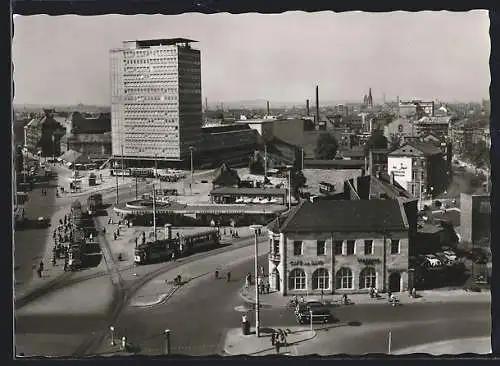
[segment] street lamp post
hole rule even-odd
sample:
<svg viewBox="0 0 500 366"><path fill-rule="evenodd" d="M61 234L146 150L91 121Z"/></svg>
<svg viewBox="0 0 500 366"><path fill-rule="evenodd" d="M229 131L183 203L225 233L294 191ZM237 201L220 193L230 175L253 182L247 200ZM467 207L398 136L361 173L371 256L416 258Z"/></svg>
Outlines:
<svg viewBox="0 0 500 366"><path fill-rule="evenodd" d="M385 293L387 289L387 240L385 231L384 230L383 237L383 248L384 252L383 259L383 292Z"/></svg>
<svg viewBox="0 0 500 366"><path fill-rule="evenodd" d="M189 147L190 153L190 165L191 175L190 190L191 196L192 194L192 187L194 180L194 176L193 159L193 153L194 147L192 146Z"/></svg>
<svg viewBox="0 0 500 366"><path fill-rule="evenodd" d="M122 181L124 181L124 160L123 145L121 145L121 161L122 177Z"/></svg>
<svg viewBox="0 0 500 366"><path fill-rule="evenodd" d="M169 356L171 348L170 337L170 331L169 329L165 329L164 333L165 337L165 341L164 354Z"/></svg>
<svg viewBox="0 0 500 366"><path fill-rule="evenodd" d="M310 320L310 330L312 333L313 329L313 313L312 309L309 310Z"/></svg>
<svg viewBox="0 0 500 366"><path fill-rule="evenodd" d="M389 330L388 337L388 355L392 354L391 353L392 343L392 332L393 331Z"/></svg>
<svg viewBox="0 0 500 366"><path fill-rule="evenodd" d="M110 326L109 328L111 333L111 342L110 342L112 346L115 346L115 339L114 330L115 330L114 326Z"/></svg>
<svg viewBox="0 0 500 366"><path fill-rule="evenodd" d="M119 187L118 179L118 175L115 171L115 175L116 185L116 204L120 203L119 202L119 191L118 187Z"/></svg>
<svg viewBox="0 0 500 366"><path fill-rule="evenodd" d="M258 231L263 225L251 225L250 227L254 232L254 246L255 250L254 267L255 275L254 273L255 283L255 306L256 336L260 338L260 303L258 283Z"/></svg>

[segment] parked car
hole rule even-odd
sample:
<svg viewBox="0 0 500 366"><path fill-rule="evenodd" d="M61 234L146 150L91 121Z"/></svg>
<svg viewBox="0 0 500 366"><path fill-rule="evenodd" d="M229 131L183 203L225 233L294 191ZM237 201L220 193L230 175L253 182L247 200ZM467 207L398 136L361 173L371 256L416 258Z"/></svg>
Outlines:
<svg viewBox="0 0 500 366"><path fill-rule="evenodd" d="M444 250L443 253L448 259L454 262L457 261L458 257L456 253L454 251L450 250Z"/></svg>
<svg viewBox="0 0 500 366"><path fill-rule="evenodd" d="M444 265L449 266L453 264L455 262L449 258L442 252L437 252L439 253L435 253L436 258Z"/></svg>
<svg viewBox="0 0 500 366"><path fill-rule="evenodd" d="M50 223L50 219L45 217L38 217L36 221L36 226L42 228L48 227Z"/></svg>
<svg viewBox="0 0 500 366"><path fill-rule="evenodd" d="M321 322L326 323L331 322L334 318L328 307L327 307L322 303L318 301L309 301L311 302L302 303L297 305L295 312L296 317L299 324L307 323L311 321L311 314L312 316L312 322Z"/></svg>
<svg viewBox="0 0 500 366"><path fill-rule="evenodd" d="M427 254L424 256L425 260L429 262L430 266L435 267L441 266L442 264L442 263L435 255L431 254Z"/></svg>

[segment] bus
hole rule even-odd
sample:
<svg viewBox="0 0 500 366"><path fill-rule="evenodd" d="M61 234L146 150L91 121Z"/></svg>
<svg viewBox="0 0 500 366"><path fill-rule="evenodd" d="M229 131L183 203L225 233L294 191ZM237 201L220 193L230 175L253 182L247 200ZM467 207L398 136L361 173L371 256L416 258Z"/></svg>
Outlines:
<svg viewBox="0 0 500 366"><path fill-rule="evenodd" d="M319 182L319 192L325 194L330 194L335 192L335 186L332 184L324 181L320 181L322 182Z"/></svg>
<svg viewBox="0 0 500 366"><path fill-rule="evenodd" d="M138 246L135 250L134 255L134 260L136 264L145 264L160 261L171 260L175 257L183 257L198 252L213 248L218 247L220 243L220 235L218 229L212 229L203 232L184 236L179 236L169 239L157 240L153 242L147 242Z"/></svg>
<svg viewBox="0 0 500 366"><path fill-rule="evenodd" d="M154 176L154 172L153 168L130 168L131 176L135 177L146 178L153 178Z"/></svg>
<svg viewBox="0 0 500 366"><path fill-rule="evenodd" d="M130 169L116 169L116 168L110 170L110 175L113 176L122 176L129 177L132 175Z"/></svg>
<svg viewBox="0 0 500 366"><path fill-rule="evenodd" d="M87 200L88 210L89 215L93 215L97 213L103 206L102 198L102 194L98 193L89 196Z"/></svg>

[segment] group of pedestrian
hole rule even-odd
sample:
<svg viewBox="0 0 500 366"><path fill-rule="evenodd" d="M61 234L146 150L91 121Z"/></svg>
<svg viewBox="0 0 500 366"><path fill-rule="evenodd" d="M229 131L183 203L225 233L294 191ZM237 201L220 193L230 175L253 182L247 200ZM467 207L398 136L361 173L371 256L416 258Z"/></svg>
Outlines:
<svg viewBox="0 0 500 366"><path fill-rule="evenodd" d="M43 196L47 196L47 188L43 187L41 189L41 195Z"/></svg>
<svg viewBox="0 0 500 366"><path fill-rule="evenodd" d="M378 289L374 288L375 287L370 287L369 290L369 294L371 298L379 298L380 296L378 292Z"/></svg>
<svg viewBox="0 0 500 366"><path fill-rule="evenodd" d="M271 335L271 340L272 346L274 346L276 350L276 352L278 355L282 346L287 347L287 332L282 329L273 330L273 331Z"/></svg>
<svg viewBox="0 0 500 366"><path fill-rule="evenodd" d="M65 214L63 218L59 219L59 224L53 232L53 239L54 243L53 250L52 265L56 267L57 259L64 258L64 272L68 271L69 267L69 245L73 240L73 232L74 224L71 219L71 214Z"/></svg>
<svg viewBox="0 0 500 366"><path fill-rule="evenodd" d="M258 279L258 290L259 294L269 294L270 292L270 284L268 280L263 280L262 276L261 278L260 276Z"/></svg>

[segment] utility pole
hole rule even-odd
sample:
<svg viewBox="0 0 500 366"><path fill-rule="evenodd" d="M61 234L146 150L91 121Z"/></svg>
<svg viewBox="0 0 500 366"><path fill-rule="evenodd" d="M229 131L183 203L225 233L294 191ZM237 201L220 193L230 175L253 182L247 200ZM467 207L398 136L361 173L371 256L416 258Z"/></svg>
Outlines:
<svg viewBox="0 0 500 366"><path fill-rule="evenodd" d="M302 146L301 151L301 166L303 172L304 170L304 149Z"/></svg>
<svg viewBox="0 0 500 366"><path fill-rule="evenodd" d="M288 207L290 211L291 209L291 166L288 166Z"/></svg>
<svg viewBox="0 0 500 366"><path fill-rule="evenodd" d="M123 145L121 145L121 160L122 176L122 181L124 181L124 160L123 149Z"/></svg>
<svg viewBox="0 0 500 366"><path fill-rule="evenodd" d="M156 197L155 190L155 186L153 183L153 223L154 235L154 239L155 243L157 239L156 226Z"/></svg>
<svg viewBox="0 0 500 366"><path fill-rule="evenodd" d="M135 198L137 201L138 197L138 178L136 174L135 181Z"/></svg>
<svg viewBox="0 0 500 366"><path fill-rule="evenodd" d="M258 269L258 230L263 226L259 225L251 225L250 227L254 232L254 246L255 254L254 263L254 267L255 275L254 273L255 289L255 296L256 300L255 305L256 337L260 337L260 301L258 283L259 274Z"/></svg>
<svg viewBox="0 0 500 366"><path fill-rule="evenodd" d="M264 175L266 179L267 177L267 142L264 142L265 153L264 162L264 169L265 173Z"/></svg>

